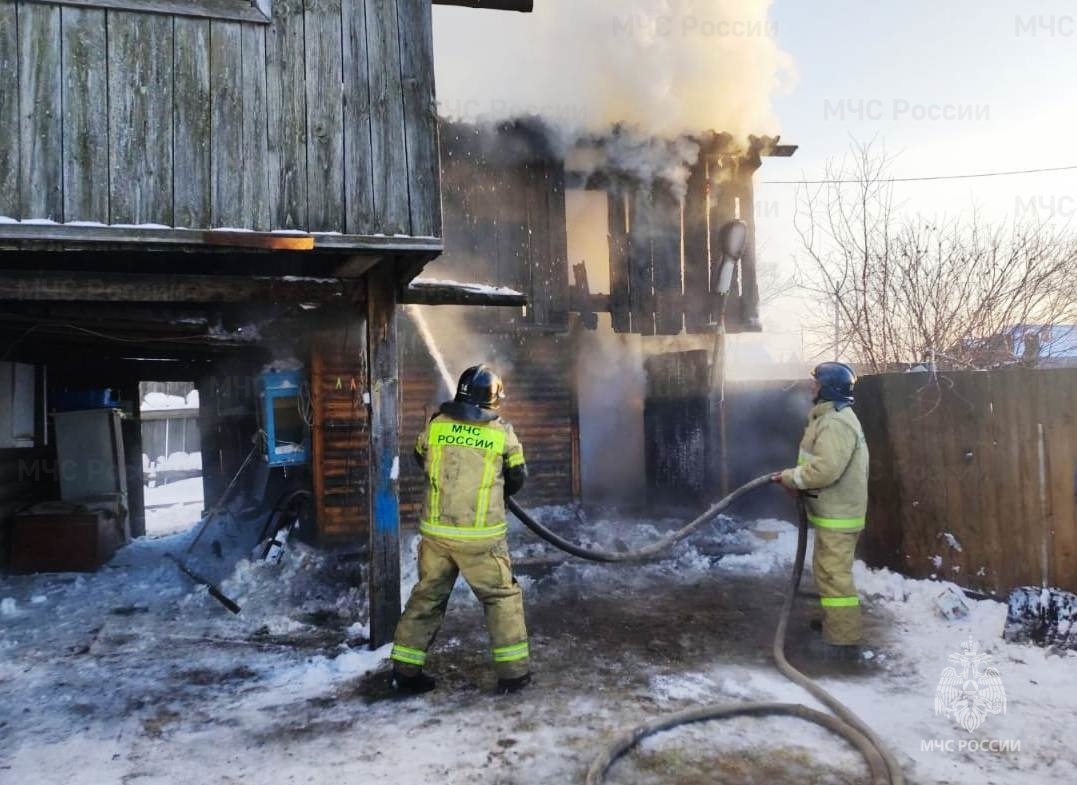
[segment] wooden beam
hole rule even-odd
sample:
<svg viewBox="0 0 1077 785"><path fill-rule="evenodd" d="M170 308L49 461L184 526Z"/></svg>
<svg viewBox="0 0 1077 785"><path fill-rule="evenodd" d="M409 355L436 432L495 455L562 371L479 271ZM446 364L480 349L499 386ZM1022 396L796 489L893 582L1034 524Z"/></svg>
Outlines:
<svg viewBox="0 0 1077 785"><path fill-rule="evenodd" d="M399 425L399 367L396 320L396 302L397 282L395 272L390 266L382 265L370 273L367 303L367 327L369 359L370 434L369 487L370 520L369 539L370 568L369 579L369 608L370 646L376 649L392 640L401 609L400 584Z"/></svg>
<svg viewBox="0 0 1077 785"><path fill-rule="evenodd" d="M677 335L682 331L684 310L682 304L684 288L682 277L681 241L682 233L681 202L669 187L656 182L652 187L651 242L653 274L655 326L658 335Z"/></svg>
<svg viewBox="0 0 1077 785"><path fill-rule="evenodd" d="M523 293L504 287L495 287L450 281L425 280L413 280L404 291L401 303L416 305L461 305L507 307L522 307L528 305L528 297Z"/></svg>
<svg viewBox="0 0 1077 785"><path fill-rule="evenodd" d="M434 5L458 6L478 9L515 11L525 13L533 13L534 5L534 0L432 0Z"/></svg>
<svg viewBox="0 0 1077 785"><path fill-rule="evenodd" d="M91 247L103 249L148 250L159 248L196 251L226 251L245 250L253 252L282 251L344 251L388 253L440 254L445 247L439 238L373 235L261 232L240 232L159 227L112 225L79 225L52 223L16 223L0 222L0 249L22 250L39 246L60 249Z"/></svg>
<svg viewBox="0 0 1077 785"><path fill-rule="evenodd" d="M609 276L610 280L610 307L613 331L617 333L631 333L630 315L629 252L625 193L618 187L608 193Z"/></svg>
<svg viewBox="0 0 1077 785"><path fill-rule="evenodd" d="M683 233L684 255L685 325L688 334L709 332L710 312L710 248L708 236L708 203L707 160L699 160L692 166L687 183L684 207L684 228Z"/></svg>
<svg viewBox="0 0 1077 785"><path fill-rule="evenodd" d="M231 20L259 24L269 24L271 20L271 5L269 0L256 0L252 3L241 3L231 0L62 0L63 5L130 11L138 13L150 13L177 16L194 16L213 19ZM25 0L29 3L55 3L57 0Z"/></svg>
<svg viewBox="0 0 1077 785"><path fill-rule="evenodd" d="M0 301L122 302L194 303L256 302L281 303L341 303L357 301L361 295L362 285L331 278L282 278L227 276L179 276L144 274L106 274L88 275L68 271L42 272L0 271Z"/></svg>

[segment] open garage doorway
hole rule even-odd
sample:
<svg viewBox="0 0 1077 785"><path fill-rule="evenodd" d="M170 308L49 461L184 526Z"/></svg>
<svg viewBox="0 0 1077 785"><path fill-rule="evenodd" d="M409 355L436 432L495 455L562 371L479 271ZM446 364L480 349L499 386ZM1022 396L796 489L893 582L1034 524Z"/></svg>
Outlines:
<svg viewBox="0 0 1077 785"><path fill-rule="evenodd" d="M187 530L201 519L204 506L198 392L193 382L165 382L143 381L139 385L146 536L151 537L166 536Z"/></svg>

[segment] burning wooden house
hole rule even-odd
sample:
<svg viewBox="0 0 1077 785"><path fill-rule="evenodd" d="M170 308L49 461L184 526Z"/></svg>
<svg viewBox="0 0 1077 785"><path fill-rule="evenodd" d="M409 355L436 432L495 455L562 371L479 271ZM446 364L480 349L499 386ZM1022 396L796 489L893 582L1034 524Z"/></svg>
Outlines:
<svg viewBox="0 0 1077 785"><path fill-rule="evenodd" d="M714 465L713 447L665 438L661 429L678 427L662 414L684 410L669 395L707 396L710 385L709 359L719 321L729 333L760 331L753 179L765 156L791 156L796 149L771 138L753 138L742 145L726 134L707 133L675 140L644 139L622 128L566 146L539 121L519 121L494 127L442 122L445 252L428 270L428 276L486 281L527 294L527 308L475 309L438 319L432 331L456 372L474 362L491 361L507 370L510 396L504 407L526 446L532 477L523 497L532 504L566 503L585 497L588 484L602 495L604 464L639 465L631 480L612 489L623 502L649 485L652 500L686 480L697 486L712 470L687 472L686 464ZM413 438L445 391L418 336L406 330L404 438ZM663 337L679 337L664 350L695 349L693 370L655 358L644 367L641 340L664 346ZM420 477L405 466L403 496L409 511L418 506ZM732 261L721 252L734 225L744 232L742 248ZM589 227L579 217L581 204L587 204Z"/></svg>

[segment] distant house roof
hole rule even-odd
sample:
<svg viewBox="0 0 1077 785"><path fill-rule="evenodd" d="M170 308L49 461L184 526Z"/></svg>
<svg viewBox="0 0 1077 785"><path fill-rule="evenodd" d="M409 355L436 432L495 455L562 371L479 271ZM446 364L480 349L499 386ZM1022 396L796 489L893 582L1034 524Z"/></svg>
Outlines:
<svg viewBox="0 0 1077 785"><path fill-rule="evenodd" d="M1077 324L1067 325L1017 325L1007 330L1006 335L1011 345L1013 354L1020 358L1032 353L1041 360L1077 360Z"/></svg>

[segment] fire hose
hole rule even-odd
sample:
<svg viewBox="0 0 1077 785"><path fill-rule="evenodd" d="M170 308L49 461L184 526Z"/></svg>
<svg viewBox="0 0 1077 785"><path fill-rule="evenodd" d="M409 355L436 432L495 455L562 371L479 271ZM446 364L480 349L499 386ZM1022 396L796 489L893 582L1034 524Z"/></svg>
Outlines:
<svg viewBox="0 0 1077 785"><path fill-rule="evenodd" d="M798 540L792 575L784 599L773 641L772 656L780 672L815 698L833 713L827 714L800 704L756 702L752 703L704 705L643 723L621 733L608 744L590 766L585 785L601 785L614 762L645 738L681 725L741 716L793 716L816 724L845 739L861 754L869 768L872 785L905 785L904 775L893 756L873 731L850 709L788 662L784 652L787 627L802 576L807 546L808 524L803 498L798 498ZM739 498L770 483L770 478L767 474L739 487L689 523L643 548L623 552L585 548L566 540L536 521L512 499L507 500L509 509L535 534L557 548L582 559L604 563L639 561L668 549L720 514Z"/></svg>

